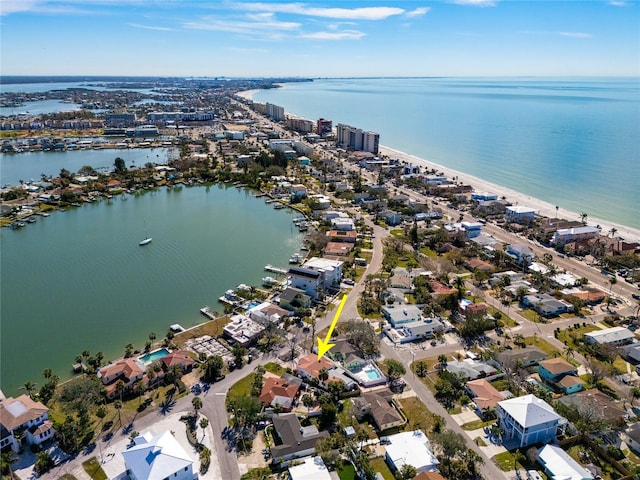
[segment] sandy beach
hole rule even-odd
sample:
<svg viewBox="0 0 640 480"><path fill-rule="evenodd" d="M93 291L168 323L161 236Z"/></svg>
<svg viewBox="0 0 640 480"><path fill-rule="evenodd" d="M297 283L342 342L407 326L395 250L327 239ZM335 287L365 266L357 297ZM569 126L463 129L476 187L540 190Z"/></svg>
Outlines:
<svg viewBox="0 0 640 480"><path fill-rule="evenodd" d="M552 218L556 217L556 210L555 205L519 192L503 186L497 185L487 181L421 158L399 150L380 145L379 150L379 155L385 155L393 159L397 159L414 165L437 170L449 178L458 177L458 181L471 185L476 192L485 192L494 193L501 197L503 196L514 205L525 206L535 209L541 215ZM604 219L587 216L587 224L591 226L600 226L604 235L608 234L613 227L617 230L616 237L621 237L626 240L640 242L640 229L614 223ZM573 212L559 207L557 213L558 217L570 220L581 220L580 212ZM260 90L255 89L240 92L236 95L252 101L253 95ZM302 118L287 112L288 116Z"/></svg>

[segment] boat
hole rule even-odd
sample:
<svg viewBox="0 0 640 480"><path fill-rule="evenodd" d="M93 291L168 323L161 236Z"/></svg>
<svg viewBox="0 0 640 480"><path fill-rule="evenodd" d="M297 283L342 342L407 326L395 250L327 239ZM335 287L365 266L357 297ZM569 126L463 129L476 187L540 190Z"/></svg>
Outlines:
<svg viewBox="0 0 640 480"><path fill-rule="evenodd" d="M296 264L300 263L301 259L302 258L300 254L296 253L289 258L289 263L292 264Z"/></svg>
<svg viewBox="0 0 640 480"><path fill-rule="evenodd" d="M140 247L141 246L144 246L152 242L152 238L147 235L143 240L139 242ZM145 232L146 230L146 220L145 222Z"/></svg>
<svg viewBox="0 0 640 480"><path fill-rule="evenodd" d="M272 286L278 283L278 281L274 278L270 276L267 276L262 278L262 284L265 286Z"/></svg>

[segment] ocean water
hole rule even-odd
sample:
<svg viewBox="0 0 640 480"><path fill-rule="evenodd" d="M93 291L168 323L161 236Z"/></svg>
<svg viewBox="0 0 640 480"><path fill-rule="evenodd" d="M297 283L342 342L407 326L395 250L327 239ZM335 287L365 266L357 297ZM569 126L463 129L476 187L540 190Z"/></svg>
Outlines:
<svg viewBox="0 0 640 480"><path fill-rule="evenodd" d="M224 311L217 298L241 283L260 287L266 263L285 268L291 254L299 250L303 237L293 225L292 218L300 215L288 209L277 210L247 190L218 185L152 190L139 195L122 195L67 211L60 211L18 230L1 229L0 248L0 388L8 395L20 394L18 388L29 380L42 385L41 371L49 367L64 380L70 375L75 356L86 349L94 353L101 350L109 361L121 357L128 342L141 349L152 331L161 339L171 324L178 323L187 328L206 321L198 310L206 305L219 312ZM141 248L137 243L148 235L153 242Z"/></svg>
<svg viewBox="0 0 640 480"><path fill-rule="evenodd" d="M527 194L565 209L640 229L640 83L638 79L614 78L580 79L513 78L369 78L365 79L324 79L300 83L284 84L283 88L258 91L253 97L255 101L273 103L284 107L288 113L315 120L321 117L331 119L334 125L343 123L380 133L380 143L430 161Z"/></svg>

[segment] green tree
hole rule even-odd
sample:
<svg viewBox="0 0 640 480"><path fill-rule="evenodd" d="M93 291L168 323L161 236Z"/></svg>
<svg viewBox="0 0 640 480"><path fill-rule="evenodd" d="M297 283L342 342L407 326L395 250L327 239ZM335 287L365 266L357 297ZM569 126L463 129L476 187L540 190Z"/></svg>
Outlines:
<svg viewBox="0 0 640 480"><path fill-rule="evenodd" d="M8 476L11 480L13 477L12 464L17 462L19 459L15 454L12 449L8 449L8 450L0 454L0 473L4 476Z"/></svg>
<svg viewBox="0 0 640 480"><path fill-rule="evenodd" d="M417 470L414 466L407 464L406 464L402 466L402 467L396 474L396 478L399 480L409 480L413 478L418 474Z"/></svg>
<svg viewBox="0 0 640 480"><path fill-rule="evenodd" d="M325 383L329 376L326 368L321 368L318 375L318 379L322 382Z"/></svg>
<svg viewBox="0 0 640 480"><path fill-rule="evenodd" d="M115 173L120 174L125 173L127 170L125 160L120 157L117 157L114 162L114 169Z"/></svg>
<svg viewBox="0 0 640 480"><path fill-rule="evenodd" d="M200 368L204 375L204 380L209 382L213 381L217 379L221 376L221 372L224 365L224 362L221 356L215 355L207 358Z"/></svg>
<svg viewBox="0 0 640 480"><path fill-rule="evenodd" d="M193 405L195 415L197 416L198 412L202 407L203 405L202 400L198 397L194 397L192 400L192 407Z"/></svg>
<svg viewBox="0 0 640 480"><path fill-rule="evenodd" d="M20 390L24 390L29 397L33 400L37 399L36 398L36 396L35 391L37 383L30 381L28 381L24 383L22 387L19 387Z"/></svg>
<svg viewBox="0 0 640 480"><path fill-rule="evenodd" d="M310 409L313 405L314 401L312 396L309 394L304 394L301 399L303 404L307 409L308 415L309 413Z"/></svg>
<svg viewBox="0 0 640 480"><path fill-rule="evenodd" d="M42 452L38 452L36 457L37 459L34 466L34 470L39 476L47 472L55 466L55 462L49 453L45 451L40 451Z"/></svg>
<svg viewBox="0 0 640 480"><path fill-rule="evenodd" d="M383 364L387 371L387 375L389 379L393 381L398 379L407 372L403 364L396 360L388 358L384 360Z"/></svg>

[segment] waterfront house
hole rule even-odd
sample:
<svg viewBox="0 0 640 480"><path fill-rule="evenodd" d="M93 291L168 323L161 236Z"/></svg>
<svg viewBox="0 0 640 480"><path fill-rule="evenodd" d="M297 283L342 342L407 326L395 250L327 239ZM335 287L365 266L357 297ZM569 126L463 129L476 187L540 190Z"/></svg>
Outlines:
<svg viewBox="0 0 640 480"><path fill-rule="evenodd" d="M505 212L505 220L510 223L529 224L533 222L535 218L536 210L525 206L520 206L516 205L506 207Z"/></svg>
<svg viewBox="0 0 640 480"><path fill-rule="evenodd" d="M322 285L326 290L339 287L343 276L342 271L343 261L316 257L312 257L303 264L301 267L320 273L322 280Z"/></svg>
<svg viewBox="0 0 640 480"><path fill-rule="evenodd" d="M124 384L123 393L131 390L136 382L142 380L145 372L144 366L139 360L131 358L125 358L103 367L98 372L98 378L100 378L105 388L108 399L113 400L119 393L117 390L118 381L122 381Z"/></svg>
<svg viewBox="0 0 640 480"><path fill-rule="evenodd" d="M293 403L297 396L302 383L301 379L288 374L283 374L280 378L271 376L264 379L264 383L259 398L262 403L275 408L278 404L286 413L291 410Z"/></svg>
<svg viewBox="0 0 640 480"><path fill-rule="evenodd" d="M291 287L297 289L301 290L313 300L317 300L323 296L324 292L324 283L322 273L305 267L291 267L288 271L289 282Z"/></svg>
<svg viewBox="0 0 640 480"><path fill-rule="evenodd" d="M504 400L505 398L487 379L482 378L466 382L465 387L475 405L477 410L482 414L487 409L495 409L500 401Z"/></svg>
<svg viewBox="0 0 640 480"><path fill-rule="evenodd" d="M284 308L273 304L269 302L264 302L250 309L246 313L251 319L260 322L270 322L279 323L284 318L292 315L292 313Z"/></svg>
<svg viewBox="0 0 640 480"><path fill-rule="evenodd" d="M163 370L168 371L175 366L179 366L182 370L183 373L188 373L192 371L195 361L190 357L189 353L185 350L177 350L166 355L160 359L163 366Z"/></svg>
<svg viewBox="0 0 640 480"><path fill-rule="evenodd" d="M311 304L311 297L303 290L291 287L288 287L279 294L277 303L281 307L289 311L294 311L300 308L308 308Z"/></svg>
<svg viewBox="0 0 640 480"><path fill-rule="evenodd" d="M304 185L298 184L291 186L291 197L294 199L301 199L307 196L307 189Z"/></svg>
<svg viewBox="0 0 640 480"><path fill-rule="evenodd" d="M155 479L195 480L198 476L193 470L193 460L189 455L180 445L171 432L167 431L153 437L149 431L133 439L133 446L122 452L126 469L125 475L132 480Z"/></svg>
<svg viewBox="0 0 640 480"><path fill-rule="evenodd" d="M632 343L635 339L634 333L628 329L623 327L611 327L611 328L585 333L584 335L585 343L601 345L624 345Z"/></svg>
<svg viewBox="0 0 640 480"><path fill-rule="evenodd" d="M439 463L431 449L429 440L421 430L403 432L385 437L386 441L388 442L385 446L385 459L392 471L396 472L401 470L404 465L412 465L418 472L431 471L436 471Z"/></svg>
<svg viewBox="0 0 640 480"><path fill-rule="evenodd" d="M297 458L305 457L314 454L317 442L325 438L329 437L329 432L325 431L319 432L315 425L311 425L306 427L302 427L297 416L293 413L282 413L272 417L274 431L280 443L272 447L270 451L275 463L279 463Z"/></svg>
<svg viewBox="0 0 640 480"><path fill-rule="evenodd" d="M539 450L537 458L539 462L543 467L548 477L552 479L563 480L591 480L595 477L579 464L561 448L557 446L548 444Z"/></svg>
<svg viewBox="0 0 640 480"><path fill-rule="evenodd" d="M14 452L18 452L21 447L20 442L17 437L19 432L24 432L23 434L28 444L38 446L49 439L53 438L55 432L53 427L53 423L48 419L48 408L43 404L32 399L27 395L22 395L16 398L9 397L0 401L0 449L4 452L7 448L11 448Z"/></svg>
<svg viewBox="0 0 640 480"><path fill-rule="evenodd" d="M354 247L354 245L352 244L340 242L328 242L325 247L324 252L325 256L330 257L344 257L350 254Z"/></svg>
<svg viewBox="0 0 640 480"><path fill-rule="evenodd" d="M556 247L560 247L570 243L592 239L600 233L599 229L595 227L585 226L576 227L563 229L558 229L550 240Z"/></svg>
<svg viewBox="0 0 640 480"><path fill-rule="evenodd" d="M537 443L547 443L555 440L558 428L566 423L565 419L558 415L548 403L534 395L531 394L502 401L498 403L497 413L503 437L504 443L514 448L523 447Z"/></svg>
<svg viewBox="0 0 640 480"><path fill-rule="evenodd" d="M244 315L235 315L231 317L231 322L224 326L223 331L228 338L242 346L247 346L260 337L264 331L265 327Z"/></svg>
<svg viewBox="0 0 640 480"><path fill-rule="evenodd" d="M348 231L342 230L331 230L326 234L330 242L341 242L355 244L357 239L357 232L353 230Z"/></svg>

